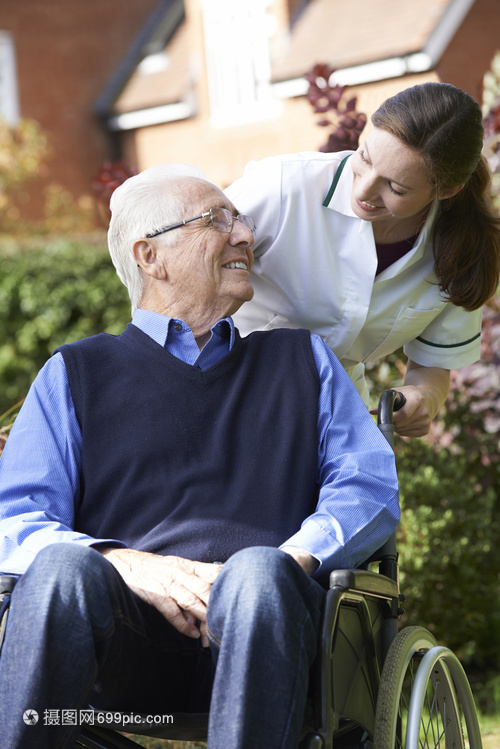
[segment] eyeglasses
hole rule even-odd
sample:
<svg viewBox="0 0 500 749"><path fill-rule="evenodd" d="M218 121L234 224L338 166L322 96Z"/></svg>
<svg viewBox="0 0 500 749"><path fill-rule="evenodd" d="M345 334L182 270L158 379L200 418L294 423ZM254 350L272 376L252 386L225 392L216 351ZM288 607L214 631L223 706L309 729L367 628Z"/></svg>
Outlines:
<svg viewBox="0 0 500 749"><path fill-rule="evenodd" d="M151 233L145 235L148 238L152 238L169 231L180 227L193 221L209 216L211 225L215 230L225 233L231 233L234 220L238 221L248 228L255 235L256 226L252 218L246 215L241 214L235 217L231 213L230 211L224 208L213 208L206 212L189 220L184 220Z"/></svg>

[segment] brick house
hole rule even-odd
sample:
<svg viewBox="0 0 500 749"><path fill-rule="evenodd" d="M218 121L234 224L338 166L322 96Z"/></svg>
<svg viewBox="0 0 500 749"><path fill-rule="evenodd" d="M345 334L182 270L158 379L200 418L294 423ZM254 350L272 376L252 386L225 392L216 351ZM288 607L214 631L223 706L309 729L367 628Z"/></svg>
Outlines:
<svg viewBox="0 0 500 749"><path fill-rule="evenodd" d="M37 119L49 136L53 150L46 173L30 191L32 211L39 203L42 183L59 182L75 196L90 192L90 182L104 160L121 158L140 169L167 161L186 161L201 166L211 180L224 187L240 174L247 161L276 153L316 149L327 139L317 125L305 95L306 86L303 76L317 62L327 62L336 68L336 80L352 87L352 94L358 96L358 109L370 115L384 98L410 85L427 80L443 80L461 87L480 101L482 78L500 44L500 1L494 0L371 0L223 0L45 0L2 0L0 7L0 113L14 122L18 116Z"/></svg>
<svg viewBox="0 0 500 749"><path fill-rule="evenodd" d="M14 122L18 116L37 120L49 138L52 154L48 161L46 173L29 190L28 214L39 215L43 201L42 188L50 182L58 182L76 196L90 192L91 180L102 163L111 155L108 131L96 115L95 104L102 91L133 45L138 33L158 5L157 0L34 0L0 0L0 114Z"/></svg>

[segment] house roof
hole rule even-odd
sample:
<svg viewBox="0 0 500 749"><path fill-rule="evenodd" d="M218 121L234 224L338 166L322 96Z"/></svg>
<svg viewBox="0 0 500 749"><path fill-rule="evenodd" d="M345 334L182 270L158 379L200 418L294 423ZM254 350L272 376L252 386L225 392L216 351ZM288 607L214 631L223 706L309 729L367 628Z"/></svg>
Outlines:
<svg viewBox="0 0 500 749"><path fill-rule="evenodd" d="M306 93L307 83L303 77L316 62L326 62L336 69L332 82L348 85L358 85L433 70L473 4L476 0L419 0L415 2L396 0L357 0L349 5L342 0L313 0L306 7L299 21L273 61L272 74L277 89L284 80L283 95L300 95Z"/></svg>
<svg viewBox="0 0 500 749"><path fill-rule="evenodd" d="M439 24L447 8L453 4L453 0L420 0L416 2L397 0L356 0L349 2L342 0L315 0L308 4L286 41L282 53L276 56L273 65L273 80L281 80L299 77L309 70L316 61L329 62L334 68L344 68L380 60L423 51L431 35Z"/></svg>
<svg viewBox="0 0 500 749"><path fill-rule="evenodd" d="M349 85L354 85L432 70L475 0L367 0L356 0L348 4L345 0L310 0L288 34L277 36L272 43L272 81L277 96L294 96L306 93L307 83L303 76L317 62L326 62L336 69L337 82ZM176 119L193 114L194 108L191 96L190 53L186 24L182 13L175 29L171 26L166 47L159 52L156 44L154 60L150 57L130 69L128 81L120 90L108 112L113 111L115 115L109 123L115 129L124 129ZM172 8L179 8L179 0L162 0L164 15L176 19ZM147 27L136 45L135 58L140 50L144 59L148 49Z"/></svg>
<svg viewBox="0 0 500 749"><path fill-rule="evenodd" d="M167 47L160 51L147 56L143 60L136 68L124 89L116 101L114 107L115 112L122 113L177 102L183 99L187 87L190 83L189 71L190 67L187 29L185 21L179 26Z"/></svg>
<svg viewBox="0 0 500 749"><path fill-rule="evenodd" d="M159 0L155 9L146 20L124 58L108 82L95 104L95 112L102 117L107 117L116 107L122 95L129 87L141 63L146 57L160 53L167 48L179 27L183 23L185 16L183 0ZM135 101L132 108L137 109Z"/></svg>

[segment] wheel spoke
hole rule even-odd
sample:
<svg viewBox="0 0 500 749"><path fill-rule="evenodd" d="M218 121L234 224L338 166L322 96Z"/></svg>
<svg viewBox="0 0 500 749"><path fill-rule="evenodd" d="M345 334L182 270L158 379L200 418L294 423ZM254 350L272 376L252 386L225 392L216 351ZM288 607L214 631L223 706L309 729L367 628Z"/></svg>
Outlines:
<svg viewBox="0 0 500 749"><path fill-rule="evenodd" d="M439 646L428 631L420 627L410 627L401 631L392 645L384 665L379 692L374 739L375 749L470 749L478 749L481 745L473 698L464 672L455 655L446 648Z"/></svg>

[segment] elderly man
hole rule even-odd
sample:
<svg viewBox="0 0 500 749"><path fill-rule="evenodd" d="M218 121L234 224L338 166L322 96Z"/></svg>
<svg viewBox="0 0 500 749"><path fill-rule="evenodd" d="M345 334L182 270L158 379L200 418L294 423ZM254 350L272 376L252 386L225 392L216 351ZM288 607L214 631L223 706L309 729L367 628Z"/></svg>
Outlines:
<svg viewBox="0 0 500 749"><path fill-rule="evenodd" d="M209 748L297 747L305 704L309 667L315 655L324 581L332 568L355 566L383 543L397 525L399 514L394 458L339 363L319 338L303 330L277 330L240 337L230 316L253 295L250 279L254 222L237 211L221 191L185 168L166 166L152 168L130 179L113 194L109 241L111 257L132 298L133 319L120 336L100 335L61 347L38 374L0 460L0 570L23 573L13 594L4 647L0 659L0 735L3 748L72 747L79 728L62 720L63 711L77 711L90 704L103 710L153 714L210 709ZM39 713L37 725L24 724L24 711Z"/></svg>

